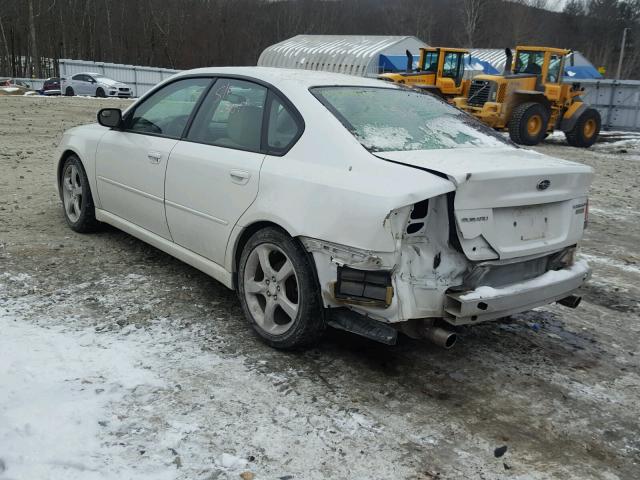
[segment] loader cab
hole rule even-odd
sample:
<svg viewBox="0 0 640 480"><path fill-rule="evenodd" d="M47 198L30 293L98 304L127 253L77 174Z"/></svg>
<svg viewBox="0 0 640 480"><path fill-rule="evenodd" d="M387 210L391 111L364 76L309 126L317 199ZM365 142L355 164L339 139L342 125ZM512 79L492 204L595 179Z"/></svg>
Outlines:
<svg viewBox="0 0 640 480"><path fill-rule="evenodd" d="M561 84L565 58L570 52L569 50L540 47L517 47L513 68L513 74L528 75L536 75L540 84Z"/></svg>
<svg viewBox="0 0 640 480"><path fill-rule="evenodd" d="M384 73L379 75L380 79L426 90L448 99L466 93L469 81L464 79L464 55L469 52L465 49L425 47L420 49L418 65L415 71L411 66L413 57L410 51L406 51L408 59L405 72Z"/></svg>
<svg viewBox="0 0 640 480"><path fill-rule="evenodd" d="M453 84L457 87L461 85L464 73L464 56L467 50L462 49L440 48L420 48L419 70L428 73L432 73L436 74L436 82L441 78L448 78L453 80Z"/></svg>

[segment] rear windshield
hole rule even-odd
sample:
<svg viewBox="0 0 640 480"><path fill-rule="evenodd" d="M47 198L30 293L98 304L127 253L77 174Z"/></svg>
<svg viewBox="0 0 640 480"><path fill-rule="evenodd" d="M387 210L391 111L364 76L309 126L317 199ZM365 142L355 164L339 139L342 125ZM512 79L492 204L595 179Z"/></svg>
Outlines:
<svg viewBox="0 0 640 480"><path fill-rule="evenodd" d="M380 151L422 150L503 146L510 143L491 129L465 113L460 111L433 95L403 88L365 87L315 87L310 90L344 125L360 142L364 147L373 152Z"/></svg>

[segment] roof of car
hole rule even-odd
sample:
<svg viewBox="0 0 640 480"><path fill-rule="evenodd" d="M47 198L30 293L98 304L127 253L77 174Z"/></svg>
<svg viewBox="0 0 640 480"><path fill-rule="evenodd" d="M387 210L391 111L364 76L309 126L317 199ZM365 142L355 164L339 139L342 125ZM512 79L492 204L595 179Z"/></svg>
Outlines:
<svg viewBox="0 0 640 480"><path fill-rule="evenodd" d="M386 86L390 87L394 84L375 79L330 72L305 70L301 69L289 69L269 67L211 67L182 71L178 75L200 74L237 75L252 77L272 84L277 87L283 83L294 84L304 88L323 85L342 85L365 86Z"/></svg>

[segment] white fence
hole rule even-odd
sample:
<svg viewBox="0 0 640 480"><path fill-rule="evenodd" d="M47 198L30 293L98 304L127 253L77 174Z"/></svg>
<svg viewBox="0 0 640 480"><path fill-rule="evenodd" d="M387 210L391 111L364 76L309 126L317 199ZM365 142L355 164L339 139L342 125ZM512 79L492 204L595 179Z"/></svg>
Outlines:
<svg viewBox="0 0 640 480"><path fill-rule="evenodd" d="M602 120L602 127L606 130L640 130L640 81L634 80L578 80L585 89L585 93L581 97L600 112Z"/></svg>
<svg viewBox="0 0 640 480"><path fill-rule="evenodd" d="M80 60L60 59L59 64L60 77L68 77L78 73L88 72L99 73L105 76L127 84L133 88L134 96L138 97L145 93L158 83L179 71L170 69L98 62Z"/></svg>
<svg viewBox="0 0 640 480"><path fill-rule="evenodd" d="M11 77L12 79L20 81L28 85L32 88L36 90L38 90L42 89L45 79L20 78L17 78Z"/></svg>

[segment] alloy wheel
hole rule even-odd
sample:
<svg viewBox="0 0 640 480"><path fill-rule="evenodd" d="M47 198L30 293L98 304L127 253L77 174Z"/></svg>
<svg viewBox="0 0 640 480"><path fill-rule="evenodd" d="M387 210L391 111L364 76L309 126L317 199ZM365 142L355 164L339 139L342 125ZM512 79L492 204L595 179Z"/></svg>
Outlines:
<svg viewBox="0 0 640 480"><path fill-rule="evenodd" d="M63 201L66 214L69 219L72 223L76 223L79 219L81 214L83 198L82 187L82 177L77 165L71 163L64 169L62 185L63 189Z"/></svg>
<svg viewBox="0 0 640 480"><path fill-rule="evenodd" d="M257 325L268 334L276 336L284 334L293 326L298 315L299 307L299 287L298 278L291 260L281 248L272 243L261 243L252 250L247 260L243 278L245 299L250 312Z"/></svg>

